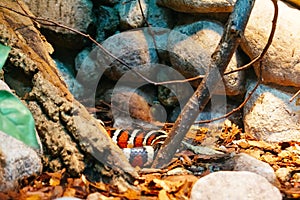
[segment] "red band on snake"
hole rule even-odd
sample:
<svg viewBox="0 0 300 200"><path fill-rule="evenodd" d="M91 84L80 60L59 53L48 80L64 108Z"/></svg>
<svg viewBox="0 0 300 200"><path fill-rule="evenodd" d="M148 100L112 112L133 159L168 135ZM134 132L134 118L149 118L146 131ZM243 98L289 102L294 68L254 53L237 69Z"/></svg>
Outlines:
<svg viewBox="0 0 300 200"><path fill-rule="evenodd" d="M125 155L128 159L132 166L137 166L144 167L148 166L152 163L155 153L167 137L167 132L160 130L153 130L146 132L142 130L138 129L131 130L131 131L119 129L108 129L107 131L109 135L116 144L121 148L122 148Z"/></svg>

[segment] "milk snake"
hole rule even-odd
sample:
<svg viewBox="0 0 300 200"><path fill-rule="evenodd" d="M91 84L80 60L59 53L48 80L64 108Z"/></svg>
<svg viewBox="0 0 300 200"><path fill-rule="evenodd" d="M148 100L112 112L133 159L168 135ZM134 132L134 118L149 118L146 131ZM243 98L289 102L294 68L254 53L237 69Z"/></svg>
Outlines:
<svg viewBox="0 0 300 200"><path fill-rule="evenodd" d="M159 148L163 143L167 136L166 132L162 130L154 130L146 131L138 129L129 130L117 129L107 129L107 133L112 139L122 150L132 166L136 166L145 167L151 165L153 159Z"/></svg>

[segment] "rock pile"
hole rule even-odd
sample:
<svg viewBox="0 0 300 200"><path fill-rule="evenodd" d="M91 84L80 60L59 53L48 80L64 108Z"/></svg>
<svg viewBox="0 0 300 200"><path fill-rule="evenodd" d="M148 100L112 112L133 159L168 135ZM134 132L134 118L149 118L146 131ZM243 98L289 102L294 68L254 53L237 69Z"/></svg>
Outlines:
<svg viewBox="0 0 300 200"><path fill-rule="evenodd" d="M100 99L113 102L113 98L105 98L109 90L113 89L121 95L128 91L124 98L118 98L118 104L129 101L131 93L135 93L135 106L142 104L147 107L142 110L152 112L151 106L164 109L167 116L159 119L163 122L167 119L175 120L178 114L199 83L201 78L188 83L156 85L152 82L168 81L203 76L207 72L211 55L214 51L220 39L228 14L232 11L235 1L221 0L200 1L186 0L144 0L140 1L114 0L101 1L79 0L67 5L66 1L25 1L36 15L59 21L68 26L93 35L113 57L99 47L86 43L85 39L70 37L72 33L59 28L43 28L56 32L58 36L64 35L65 41L59 41L67 53L71 52L74 73L66 77L77 81L65 80L72 84L74 96L83 98L96 97L96 102ZM279 1L279 14L276 32L271 46L261 63L254 64L254 70L240 71L224 77L220 82L217 91L212 91L214 95L211 102L211 107L205 110L209 113L205 119L224 114L228 111L228 102L235 102L237 107L253 88L257 78L261 74L263 83L258 88L251 99L247 103L244 108L242 121L235 122L244 125L245 131L264 141L300 141L300 130L299 126L300 112L298 100L288 101L300 87L300 34L299 23L300 13L298 9ZM196 199L198 195L212 198L217 196L214 192L220 190L209 184L219 182L224 194L232 194L231 198L238 198L240 193L235 193L236 190L248 192L250 196L261 195L258 199L281 198L278 190L268 183L269 179L253 173L245 172L219 172L199 180L194 189L192 199ZM227 71L238 68L260 54L266 43L271 29L274 9L271 1L257 0L254 7L241 44L232 58ZM237 178L243 186L231 185L225 183L234 183ZM58 60L66 61L65 54L63 56L55 55ZM51 2L49 8L45 7L45 2ZM76 82L80 89L74 89ZM149 117L144 119L154 120L156 118ZM139 114L129 113L133 116L140 116ZM96 87L99 86L110 85L110 87ZM58 11L57 7L63 8ZM123 87L128 89L119 89Z"/></svg>

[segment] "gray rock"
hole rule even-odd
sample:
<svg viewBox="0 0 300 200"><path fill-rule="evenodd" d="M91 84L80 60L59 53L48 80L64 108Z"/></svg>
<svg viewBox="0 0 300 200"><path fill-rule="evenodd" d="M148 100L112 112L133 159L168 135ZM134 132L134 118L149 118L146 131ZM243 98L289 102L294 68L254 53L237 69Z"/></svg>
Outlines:
<svg viewBox="0 0 300 200"><path fill-rule="evenodd" d="M118 12L113 8L105 6L100 6L96 11L97 18L97 22L96 26L97 30L96 37L96 41L100 43L102 42L107 38L115 33L120 22L118 14Z"/></svg>
<svg viewBox="0 0 300 200"><path fill-rule="evenodd" d="M56 59L55 58L55 62L57 67L58 68L61 75L71 93L77 98L82 97L80 96L84 95L84 90L81 84L76 80L74 76L74 72L72 72L72 70L70 66L68 66L65 64Z"/></svg>
<svg viewBox="0 0 300 200"><path fill-rule="evenodd" d="M101 75L101 73L98 69L98 67L95 61L96 59L95 52L92 52L88 49L83 49L82 51L78 53L75 59L75 69L77 73L76 78L76 80L82 84L87 89L90 82L97 84L103 73Z"/></svg>
<svg viewBox="0 0 300 200"><path fill-rule="evenodd" d="M80 31L86 32L88 27L93 21L92 9L93 5L90 0L73 0L69 1L61 0L24 0L30 9L36 16L45 18L53 20ZM69 30L54 26L45 26L45 28L53 30L56 32L65 33L74 33Z"/></svg>
<svg viewBox="0 0 300 200"><path fill-rule="evenodd" d="M209 66L212 53L214 52L220 40L223 31L223 27L218 23L211 21L199 21L191 24L178 26L173 29L170 34L168 42L168 48L171 62L173 67L181 73L187 78L195 77L199 75L204 75L206 72ZM244 71L239 71L226 76L224 81L225 83L226 94L231 96L243 94L244 90ZM237 68L237 66L241 65L240 58L239 54L236 52L233 56L228 66L226 71L230 71ZM224 94L224 84L220 79L220 84L218 84L217 89L214 93L217 94ZM192 83L195 87L200 83L197 81Z"/></svg>
<svg viewBox="0 0 300 200"><path fill-rule="evenodd" d="M11 89L9 87L4 81L0 80L0 90L5 90L9 92L11 92Z"/></svg>
<svg viewBox="0 0 300 200"><path fill-rule="evenodd" d="M175 16L176 16L174 12L173 12L169 9L162 7L161 7L156 4L156 0L149 0L149 6L148 10L147 19L148 23L152 26L150 27L170 28L173 28L174 24L177 22Z"/></svg>
<svg viewBox="0 0 300 200"><path fill-rule="evenodd" d="M194 185L191 192L191 200L209 199L220 200L231 200L235 199L252 200L267 200L271 199L276 200L281 200L282 198L280 191L263 177L254 173L250 172L237 172L223 171L221 172L215 172L208 175L204 177L199 179Z"/></svg>
<svg viewBox="0 0 300 200"><path fill-rule="evenodd" d="M168 118L168 122L173 123L175 122L179 115L181 111L181 110L180 106L177 106L173 109L172 110L169 114L167 120Z"/></svg>
<svg viewBox="0 0 300 200"><path fill-rule="evenodd" d="M245 132L253 135L259 139L269 142L292 141L300 141L300 133L299 120L300 116L299 107L295 102L289 102L289 99L293 96L293 92L290 93L283 90L276 89L276 88L264 85L261 84L257 89L250 99L246 104L244 108L244 126ZM252 90L255 84L254 82L249 84L248 91L249 92Z"/></svg>
<svg viewBox="0 0 300 200"><path fill-rule="evenodd" d="M167 84L159 85L158 88L158 98L161 104L168 107L174 107L178 105L182 108L183 108L188 100L192 95L194 91L190 84L187 82L183 83L171 84ZM185 78L182 74L170 67L167 67L161 66L158 71L157 76L157 80L160 82L166 82L174 80L184 80Z"/></svg>
<svg viewBox="0 0 300 200"><path fill-rule="evenodd" d="M150 109L151 110L151 114L153 118L154 121L158 121L163 123L167 122L167 111L165 107L159 103L158 102L154 104L153 104Z"/></svg>
<svg viewBox="0 0 300 200"><path fill-rule="evenodd" d="M1 155L0 162L0 191L5 192L3 191L13 190L19 187L18 182L24 178L34 175L39 175L42 171L42 165L41 160L37 153L32 149L24 144L20 141L0 131L0 157Z"/></svg>
<svg viewBox="0 0 300 200"><path fill-rule="evenodd" d="M279 85L300 87L300 50L299 46L300 40L300 21L295 19L300 19L300 14L299 10L289 6L281 1L278 1L279 11L278 20L274 37L271 45L263 59L262 66L262 78L265 83L275 83ZM242 44L243 50L248 54L250 58L254 58L259 55L266 44L271 30L274 8L272 1L256 1L248 22L245 32L245 40ZM255 66L256 74L260 74L259 72L258 63Z"/></svg>
<svg viewBox="0 0 300 200"><path fill-rule="evenodd" d="M147 32L148 28L143 29L135 30L120 33L106 39L103 43L103 47L107 49L111 53L123 61L131 67L131 69L140 70L138 71L142 72L146 74L151 72L148 71L153 67L150 63L157 63L158 59L158 56L153 43L152 37L149 37ZM104 53L100 54L99 52L97 61L99 61L99 65L103 68L100 70L106 70L105 75L109 78L113 80L117 80L123 75L127 72L134 74L134 72L129 69L110 56ZM129 81L138 82L142 79L137 76Z"/></svg>
<svg viewBox="0 0 300 200"><path fill-rule="evenodd" d="M120 2L120 0L102 0L98 1L98 2L104 5L113 5Z"/></svg>
<svg viewBox="0 0 300 200"><path fill-rule="evenodd" d="M90 88L92 87L85 87L87 84L89 86L93 85L97 85L104 72L107 77L112 80L117 80L127 72L135 74L132 69L138 70L147 77L155 81L157 72L153 69L160 58L164 60L168 60L167 44L167 40L169 32L169 29L153 27L154 28L145 28L132 31L123 32L112 36L105 40L102 45L108 51L129 65L131 69L129 69L103 50L98 47L94 47L91 51L89 49L85 49L78 54L75 60L75 67L77 71L76 79L84 85L85 88ZM133 82L147 82L138 76L130 78L128 81ZM153 67L151 63L154 63Z"/></svg>
<svg viewBox="0 0 300 200"><path fill-rule="evenodd" d="M253 157L249 155L244 153L241 153L234 156L235 163L234 170L235 171L247 171L255 173L262 176L266 178L270 183L275 184L277 181L275 173L273 169L269 164L262 161L258 160Z"/></svg>
<svg viewBox="0 0 300 200"><path fill-rule="evenodd" d="M187 0L158 0L157 3L162 6L165 6L169 8L179 12L190 13L202 13L227 12L231 12L233 9L233 5L234 7L235 0L207 0L203 1Z"/></svg>
<svg viewBox="0 0 300 200"><path fill-rule="evenodd" d="M147 18L148 2L148 0L140 0L140 4L138 0L133 0L129 1L125 0L121 0L118 6L118 9L120 17L120 25L121 29L125 29L126 30L128 29L142 27L145 22L140 7L140 5L143 11L145 17Z"/></svg>
<svg viewBox="0 0 300 200"><path fill-rule="evenodd" d="M25 0L24 2L26 3L34 15L38 17L43 17L43 18L52 20L61 24L82 32L88 33L88 29L94 22L94 17L92 9L93 7L91 0L33 0ZM85 42L82 37L70 30L56 26L50 26L40 25L44 28L49 31L45 31L44 34L47 35L47 39L52 43L58 46L65 48L76 49L80 49L84 46Z"/></svg>
<svg viewBox="0 0 300 200"><path fill-rule="evenodd" d="M115 81L120 79L125 73L127 78L123 81L124 83L131 82L135 84L142 83L138 86L149 83L138 75L132 70L140 70L138 71L155 82L159 65L154 64L158 62L158 53L162 59L168 59L167 47L167 40L169 32L169 29L159 28L153 27L155 28L146 28L132 31L124 32L114 35L103 42L103 47L107 49L111 53L129 65L132 69L129 69L110 56L97 46L93 50L85 49L78 54L75 60L76 78L84 87L87 90L95 91L97 85L104 73L111 80ZM155 44L152 40L155 39Z"/></svg>
<svg viewBox="0 0 300 200"><path fill-rule="evenodd" d="M75 59L75 66L74 66L76 73L78 73L80 69L83 66L81 66L85 61L90 53L91 50L88 48L86 48L84 49L78 53ZM89 62L93 63L95 62L91 61Z"/></svg>
<svg viewBox="0 0 300 200"><path fill-rule="evenodd" d="M170 34L170 29L166 28L156 27L152 27L150 28L145 28L143 29L145 36L149 42L149 48L156 49L158 54L160 63L168 63L169 61L169 53L167 48L168 42L169 32Z"/></svg>

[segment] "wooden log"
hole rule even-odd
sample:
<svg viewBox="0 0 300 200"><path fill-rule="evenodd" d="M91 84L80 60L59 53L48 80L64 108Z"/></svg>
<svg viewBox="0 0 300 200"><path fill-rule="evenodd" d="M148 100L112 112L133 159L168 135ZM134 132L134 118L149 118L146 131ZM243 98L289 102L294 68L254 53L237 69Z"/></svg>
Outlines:
<svg viewBox="0 0 300 200"><path fill-rule="evenodd" d="M85 160L92 158L99 163L109 167L130 182L138 177L137 173L127 160L120 149L114 144L108 136L103 126L94 118L90 115L83 105L78 102L72 95L62 80L52 59L49 54L53 52L52 47L35 27L35 23L25 15L32 15L26 6L22 1L7 0L5 1L0 1L0 42L5 45L12 47L7 63L4 68L4 76L11 88L15 90L20 97L26 102L34 117L36 122L36 128L40 136L50 164L54 170L61 168L65 168L73 174L81 174L86 166ZM22 93L19 87L24 87L27 92Z"/></svg>

